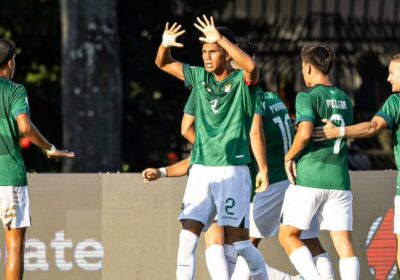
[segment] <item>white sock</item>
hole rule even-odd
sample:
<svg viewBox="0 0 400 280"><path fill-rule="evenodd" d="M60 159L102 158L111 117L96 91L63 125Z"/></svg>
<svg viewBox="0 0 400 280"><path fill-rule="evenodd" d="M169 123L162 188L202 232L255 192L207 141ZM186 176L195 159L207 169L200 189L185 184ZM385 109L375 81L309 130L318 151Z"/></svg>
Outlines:
<svg viewBox="0 0 400 280"><path fill-rule="evenodd" d="M292 276L288 274L278 270L278 269L271 267L267 267L267 269L269 280L288 280L292 279Z"/></svg>
<svg viewBox="0 0 400 280"><path fill-rule="evenodd" d="M298 272L306 279L315 280L322 280L322 279L318 272L313 260L312 256L310 252L306 246L302 246L294 251L292 253L289 257L292 263L295 267Z"/></svg>
<svg viewBox="0 0 400 280"><path fill-rule="evenodd" d="M224 250L225 258L227 263L229 274L229 276L232 276L234 270L236 265L237 258L237 254L235 250L233 245L225 244L224 246Z"/></svg>
<svg viewBox="0 0 400 280"><path fill-rule="evenodd" d="M197 245L198 240L198 236L188 230L182 229L180 233L179 239L179 243L177 261L177 267L176 274L177 280L193 280L195 272L195 252Z"/></svg>
<svg viewBox="0 0 400 280"><path fill-rule="evenodd" d="M359 261L357 257L347 257L349 258L344 258L340 259L339 263L339 267L341 278L343 280L358 280L360 272L358 271L360 270Z"/></svg>
<svg viewBox="0 0 400 280"><path fill-rule="evenodd" d="M248 239L244 241L235 242L234 245L235 249L239 256L242 256L246 262L250 271L251 279L256 280L268 280L268 277L265 265L264 260L261 254ZM236 275L236 267L231 279L235 279ZM240 260L238 256L238 258L237 264Z"/></svg>
<svg viewBox="0 0 400 280"><path fill-rule="evenodd" d="M251 276L250 273L250 271L248 265L246 261L243 257L239 255L237 258L236 265L234 269L234 272L231 278L231 280L249 280Z"/></svg>
<svg viewBox="0 0 400 280"><path fill-rule="evenodd" d="M206 260L207 267L211 277L211 279L216 280L228 280L230 279L229 274L227 262L225 258L224 249L224 247L220 245L214 244L207 248L205 252Z"/></svg>
<svg viewBox="0 0 400 280"><path fill-rule="evenodd" d="M335 279L333 267L328 253L324 253L314 257L315 258L313 258L316 265L316 267L320 275L323 280L333 280Z"/></svg>

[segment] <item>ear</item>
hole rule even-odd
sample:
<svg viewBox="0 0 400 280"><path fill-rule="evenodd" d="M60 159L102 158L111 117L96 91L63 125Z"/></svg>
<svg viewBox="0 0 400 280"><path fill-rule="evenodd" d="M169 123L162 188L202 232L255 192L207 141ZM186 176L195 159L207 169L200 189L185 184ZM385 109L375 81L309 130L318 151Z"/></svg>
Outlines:
<svg viewBox="0 0 400 280"><path fill-rule="evenodd" d="M229 61L233 58L225 51L224 50L225 54L225 60L228 61Z"/></svg>
<svg viewBox="0 0 400 280"><path fill-rule="evenodd" d="M310 64L307 64L308 70L307 72L310 76L311 72L312 69Z"/></svg>

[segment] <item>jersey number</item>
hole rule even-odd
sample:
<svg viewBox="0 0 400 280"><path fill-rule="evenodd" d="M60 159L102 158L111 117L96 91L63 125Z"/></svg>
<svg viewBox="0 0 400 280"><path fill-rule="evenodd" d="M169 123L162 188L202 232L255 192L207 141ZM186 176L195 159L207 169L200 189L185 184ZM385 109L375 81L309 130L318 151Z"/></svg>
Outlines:
<svg viewBox="0 0 400 280"><path fill-rule="evenodd" d="M214 113L217 113L218 111L217 107L218 101L219 100L215 99L210 101L211 108Z"/></svg>
<svg viewBox="0 0 400 280"><path fill-rule="evenodd" d="M278 117L273 118L273 122L277 124L278 125L281 132L282 138L284 145L284 154L286 155L292 143L292 137L290 127L292 124L288 114L285 114L283 121L282 118L278 116Z"/></svg>
<svg viewBox="0 0 400 280"><path fill-rule="evenodd" d="M345 127L345 123L343 118L341 115L337 114L334 114L328 119L338 125L340 127ZM343 138L337 138L334 143L333 150L333 154L338 154L340 150L340 146L342 139Z"/></svg>
<svg viewBox="0 0 400 280"><path fill-rule="evenodd" d="M234 215L234 213L229 211L235 206L235 200L232 198L227 198L226 201L225 208L225 212L230 215Z"/></svg>

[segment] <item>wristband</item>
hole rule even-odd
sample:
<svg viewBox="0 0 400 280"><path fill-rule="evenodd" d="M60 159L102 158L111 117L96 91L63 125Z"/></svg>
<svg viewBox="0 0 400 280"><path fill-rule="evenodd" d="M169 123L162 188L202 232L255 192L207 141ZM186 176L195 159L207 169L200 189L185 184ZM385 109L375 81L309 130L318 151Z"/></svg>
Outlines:
<svg viewBox="0 0 400 280"><path fill-rule="evenodd" d="M339 137L341 138L345 136L345 127L341 127L343 126L339 127Z"/></svg>
<svg viewBox="0 0 400 280"><path fill-rule="evenodd" d="M174 42L176 41L176 37L175 35L171 35L164 33L162 37L162 45L165 47L171 47Z"/></svg>
<svg viewBox="0 0 400 280"><path fill-rule="evenodd" d="M45 150L47 155L51 155L55 153L57 149L56 148L52 143L50 149L46 150Z"/></svg>
<svg viewBox="0 0 400 280"><path fill-rule="evenodd" d="M165 167L160 168L158 169L160 172L160 177L163 178L167 177L167 171Z"/></svg>

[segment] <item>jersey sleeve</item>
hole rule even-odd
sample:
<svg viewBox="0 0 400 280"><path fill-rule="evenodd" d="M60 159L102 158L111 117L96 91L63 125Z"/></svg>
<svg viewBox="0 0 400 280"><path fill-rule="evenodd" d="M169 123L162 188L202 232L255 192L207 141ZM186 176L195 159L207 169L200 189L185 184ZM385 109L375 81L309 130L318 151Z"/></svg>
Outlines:
<svg viewBox="0 0 400 280"><path fill-rule="evenodd" d="M256 101L255 110L255 114L259 115L265 118L266 116L266 111L265 111L267 104L266 100L263 98L261 98Z"/></svg>
<svg viewBox="0 0 400 280"><path fill-rule="evenodd" d="M400 107L399 109L400 104L399 97L397 94L392 94L386 101L382 107L378 112L376 115L383 118L386 122L389 128L391 128L396 124L400 114L399 113Z"/></svg>
<svg viewBox="0 0 400 280"><path fill-rule="evenodd" d="M184 64L183 66L183 70L185 86L189 88L194 88L202 72L204 72L204 68L195 66L191 66L187 64Z"/></svg>
<svg viewBox="0 0 400 280"><path fill-rule="evenodd" d="M195 91L192 90L190 94L188 99L184 108L184 113L189 114L187 115L195 116Z"/></svg>
<svg viewBox="0 0 400 280"><path fill-rule="evenodd" d="M28 100L27 94L26 90L24 86L20 85L20 86L16 87L13 92L11 98L11 112L14 119L15 119L21 114L30 114Z"/></svg>
<svg viewBox="0 0 400 280"><path fill-rule="evenodd" d="M303 92L301 92L297 95L296 100L296 123L300 123L302 121L308 121L314 123L315 119L315 112L313 107L312 98L310 94Z"/></svg>

